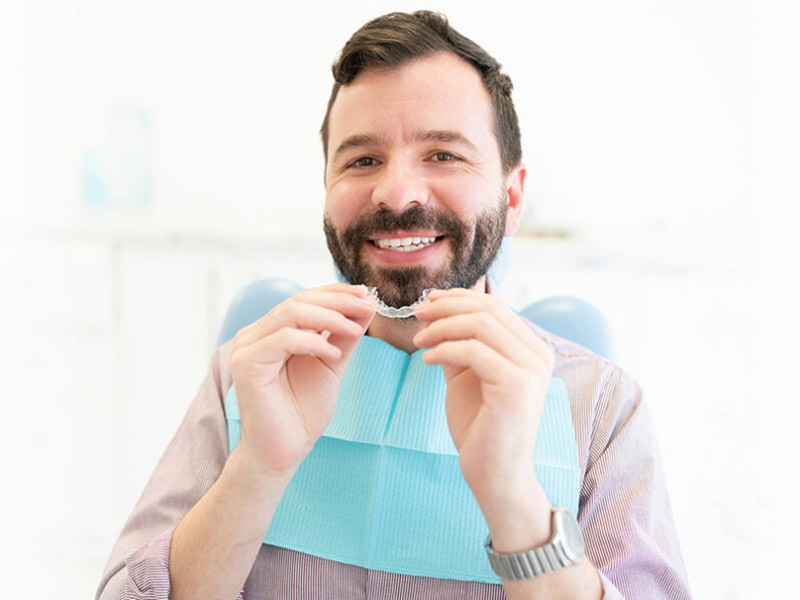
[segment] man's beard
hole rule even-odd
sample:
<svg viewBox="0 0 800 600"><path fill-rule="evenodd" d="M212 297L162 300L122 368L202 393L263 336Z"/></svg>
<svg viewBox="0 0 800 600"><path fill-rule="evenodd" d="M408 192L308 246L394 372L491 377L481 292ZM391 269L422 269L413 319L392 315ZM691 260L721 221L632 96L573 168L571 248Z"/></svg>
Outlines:
<svg viewBox="0 0 800 600"><path fill-rule="evenodd" d="M363 284L377 287L379 296L387 305L398 308L414 303L425 289L472 288L488 270L496 256L502 242L505 227L507 206L504 192L495 208L489 209L477 216L475 223L464 224L454 215L441 210L415 205L398 216L387 208L382 208L357 220L340 235L331 223L328 215L324 215L324 229L329 250L336 265L346 280L353 284ZM449 263L434 273L424 266L388 267L374 268L362 259L363 245L380 234L414 230L435 231L445 236L453 254Z"/></svg>

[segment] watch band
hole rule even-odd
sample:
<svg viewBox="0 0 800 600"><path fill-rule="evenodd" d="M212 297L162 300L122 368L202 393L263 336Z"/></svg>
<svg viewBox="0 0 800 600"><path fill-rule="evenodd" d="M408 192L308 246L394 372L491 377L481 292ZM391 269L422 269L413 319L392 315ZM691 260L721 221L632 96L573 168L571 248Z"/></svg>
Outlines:
<svg viewBox="0 0 800 600"><path fill-rule="evenodd" d="M495 552L491 545L491 540L488 536L485 547L491 568L503 579L520 580L540 576L562 568L580 563L584 553L583 541L578 524L573 515L565 507L552 507L552 525L553 533L549 542L539 547L524 552L507 554Z"/></svg>

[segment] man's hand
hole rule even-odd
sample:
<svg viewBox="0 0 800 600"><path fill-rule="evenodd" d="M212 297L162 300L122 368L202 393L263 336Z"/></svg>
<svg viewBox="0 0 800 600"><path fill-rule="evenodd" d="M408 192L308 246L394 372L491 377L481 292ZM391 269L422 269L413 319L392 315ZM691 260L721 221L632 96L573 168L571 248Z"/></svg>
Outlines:
<svg viewBox="0 0 800 600"><path fill-rule="evenodd" d="M329 423L335 408L341 380L351 356L375 313L376 305L373 299L366 297L366 287L334 284L328 286L302 291L280 304L256 322L240 330L234 338L234 349L231 360L231 370L237 393L242 424L242 436L240 444L249 464L258 472L267 475L280 475L293 472L310 451Z"/></svg>
<svg viewBox="0 0 800 600"><path fill-rule="evenodd" d="M515 313L496 297L461 289L431 292L428 302L418 307L415 314L427 327L413 338L417 347L434 348L423 355L425 363L442 365L447 383L446 410L450 431L459 454L461 470L487 521L494 549L499 552L516 553L543 545L551 536L550 504L536 477L533 462L534 450L539 424L554 363L552 352ZM599 575L589 560L585 558L580 564L527 580L503 580L504 590L509 599L540 597L557 598L601 598L603 593Z"/></svg>
<svg viewBox="0 0 800 600"><path fill-rule="evenodd" d="M422 357L427 364L442 364L447 384L446 410L450 431L459 454L462 473L488 520L491 514L498 513L514 499L543 494L535 476L533 457L539 423L554 362L551 351L516 314L495 296L462 289L432 292L414 314L427 326L413 338L417 347L430 348Z"/></svg>

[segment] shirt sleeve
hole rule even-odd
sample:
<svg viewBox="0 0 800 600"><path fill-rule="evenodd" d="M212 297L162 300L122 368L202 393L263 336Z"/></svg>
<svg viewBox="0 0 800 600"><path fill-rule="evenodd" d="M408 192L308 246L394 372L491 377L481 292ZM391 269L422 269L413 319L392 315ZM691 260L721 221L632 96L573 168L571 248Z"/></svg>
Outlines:
<svg viewBox="0 0 800 600"><path fill-rule="evenodd" d="M168 598L170 593L169 566L170 543L175 526L188 511L207 491L219 476L228 457L228 444L223 402L223 386L230 383L222 380L221 365L230 358L231 343L219 347L213 355L208 372L176 433L159 462L113 548L95 597L99 600L128 600ZM244 598L244 589L237 597Z"/></svg>
<svg viewBox="0 0 800 600"><path fill-rule="evenodd" d="M638 384L628 375L615 367L614 377L609 378L608 393L602 393L596 409L586 472L581 492L579 517L586 544L586 554L600 572L606 599L690 598L688 581L684 568L668 496L655 433Z"/></svg>

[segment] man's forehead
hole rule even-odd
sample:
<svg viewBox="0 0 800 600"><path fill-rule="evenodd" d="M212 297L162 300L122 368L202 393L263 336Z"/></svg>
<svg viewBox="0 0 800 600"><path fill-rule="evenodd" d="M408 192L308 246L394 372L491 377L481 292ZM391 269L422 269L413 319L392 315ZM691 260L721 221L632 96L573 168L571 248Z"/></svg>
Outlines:
<svg viewBox="0 0 800 600"><path fill-rule="evenodd" d="M491 100L476 69L464 60L449 52L442 52L407 63L399 67L365 69L348 85L340 89L330 113L330 137L331 149L336 149L343 139L356 135L380 135L380 130L395 123L387 122L388 118L395 121L399 118L416 125L410 135L416 139L425 131L451 131L467 138L473 137L463 131L488 126L491 130L492 118Z"/></svg>

